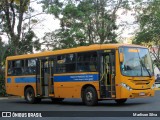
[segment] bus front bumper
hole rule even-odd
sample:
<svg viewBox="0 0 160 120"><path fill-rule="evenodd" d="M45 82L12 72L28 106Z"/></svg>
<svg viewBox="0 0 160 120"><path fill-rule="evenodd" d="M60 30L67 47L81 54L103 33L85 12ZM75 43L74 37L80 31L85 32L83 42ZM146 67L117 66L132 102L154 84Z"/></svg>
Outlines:
<svg viewBox="0 0 160 120"><path fill-rule="evenodd" d="M151 89L143 90L127 90L123 88L121 94L121 98L138 98L149 97L153 97L155 93L155 90Z"/></svg>

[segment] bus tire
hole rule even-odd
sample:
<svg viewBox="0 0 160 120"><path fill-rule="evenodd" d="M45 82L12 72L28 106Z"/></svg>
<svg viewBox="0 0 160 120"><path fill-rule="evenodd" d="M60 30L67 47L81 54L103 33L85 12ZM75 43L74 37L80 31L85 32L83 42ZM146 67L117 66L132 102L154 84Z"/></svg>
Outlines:
<svg viewBox="0 0 160 120"><path fill-rule="evenodd" d="M83 94L82 98L83 96L82 100L85 104L89 106L93 106L97 104L98 102L98 96L96 91L93 87L89 86L84 90Z"/></svg>
<svg viewBox="0 0 160 120"><path fill-rule="evenodd" d="M36 98L35 95L34 89L32 87L28 87L25 91L25 99L27 102L32 104L38 102L39 101L40 103L41 100Z"/></svg>
<svg viewBox="0 0 160 120"><path fill-rule="evenodd" d="M126 99L117 99L114 101L118 104L123 104L128 100Z"/></svg>
<svg viewBox="0 0 160 120"><path fill-rule="evenodd" d="M55 103L61 102L65 99L63 98L51 98L52 102Z"/></svg>

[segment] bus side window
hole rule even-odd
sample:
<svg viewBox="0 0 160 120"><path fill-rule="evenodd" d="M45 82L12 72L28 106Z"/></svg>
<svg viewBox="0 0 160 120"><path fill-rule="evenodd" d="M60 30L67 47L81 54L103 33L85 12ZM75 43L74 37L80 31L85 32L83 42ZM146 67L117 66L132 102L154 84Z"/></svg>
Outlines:
<svg viewBox="0 0 160 120"><path fill-rule="evenodd" d="M67 73L71 72L75 72L76 70L76 55L74 54L67 54L66 57L66 71Z"/></svg>
<svg viewBox="0 0 160 120"><path fill-rule="evenodd" d="M76 60L75 62L76 58L76 55L74 54L67 54L65 55L61 55L57 56L56 71L58 73L66 73L75 72L76 68Z"/></svg>
<svg viewBox="0 0 160 120"><path fill-rule="evenodd" d="M13 70L12 65L12 61L8 61L8 71L7 69L8 75L13 75Z"/></svg>
<svg viewBox="0 0 160 120"><path fill-rule="evenodd" d="M56 73L64 73L65 71L65 64L64 66L65 60L65 55L59 55L58 57L57 55L56 68Z"/></svg>
<svg viewBox="0 0 160 120"><path fill-rule="evenodd" d="M36 74L36 59L27 59L25 63L24 73L26 74L30 74L28 75L32 74Z"/></svg>
<svg viewBox="0 0 160 120"><path fill-rule="evenodd" d="M22 69L24 66L24 60L16 60L14 61L13 62L13 75L16 75L14 76L19 75L23 75L22 70Z"/></svg>
<svg viewBox="0 0 160 120"><path fill-rule="evenodd" d="M66 61L67 63L71 63L75 62L76 58L76 55L74 54L66 54Z"/></svg>
<svg viewBox="0 0 160 120"><path fill-rule="evenodd" d="M92 72L97 71L97 52L87 52L83 53L78 53L77 64L77 71L82 72Z"/></svg>

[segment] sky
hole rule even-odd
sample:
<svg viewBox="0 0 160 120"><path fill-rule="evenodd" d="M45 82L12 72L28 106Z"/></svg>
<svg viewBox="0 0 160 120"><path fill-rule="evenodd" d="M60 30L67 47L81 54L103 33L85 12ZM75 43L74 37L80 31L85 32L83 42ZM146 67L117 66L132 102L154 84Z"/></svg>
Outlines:
<svg viewBox="0 0 160 120"><path fill-rule="evenodd" d="M60 21L57 19L53 17L55 16L48 14L42 14L35 17L36 18L37 18L41 21L43 21L39 23L41 24L37 24L34 29L34 31L39 38L42 38L43 37L45 32L50 32L55 30L59 28L60 28ZM33 7L35 11L33 14L36 14L41 12L42 10L42 5L40 4L35 3L37 2L32 2L31 5L31 7Z"/></svg>
<svg viewBox="0 0 160 120"><path fill-rule="evenodd" d="M117 24L120 24L124 22L128 23L124 25L126 26L125 29L124 28L123 33L120 35L123 37L130 37L134 35L133 32L138 29L138 25L133 22L135 22L135 18L133 14L132 16L133 12L134 11L126 11L128 12L124 14L124 12L123 14L124 10L119 10L117 13L117 14L119 17L117 20ZM122 29L122 27L119 28Z"/></svg>

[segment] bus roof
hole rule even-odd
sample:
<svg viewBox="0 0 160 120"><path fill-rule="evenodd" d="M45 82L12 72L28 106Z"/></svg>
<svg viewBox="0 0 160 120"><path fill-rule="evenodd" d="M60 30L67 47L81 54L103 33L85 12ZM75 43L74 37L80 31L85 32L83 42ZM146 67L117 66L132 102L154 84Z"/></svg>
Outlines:
<svg viewBox="0 0 160 120"><path fill-rule="evenodd" d="M119 49L117 48L122 46L131 47L137 47L146 48L146 47L138 45L128 44L95 44L87 46L82 46L74 48L65 49L52 51L48 51L32 54L26 54L22 55L12 56L7 57L7 60L14 60L18 59L33 58L47 56L62 54L73 53L79 52L92 51L97 50L112 49Z"/></svg>

